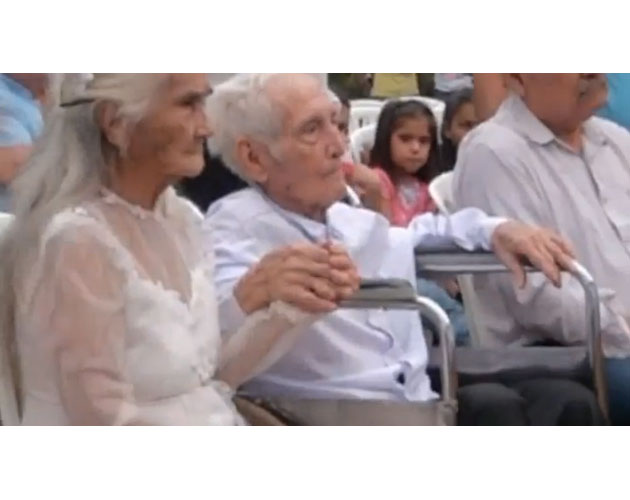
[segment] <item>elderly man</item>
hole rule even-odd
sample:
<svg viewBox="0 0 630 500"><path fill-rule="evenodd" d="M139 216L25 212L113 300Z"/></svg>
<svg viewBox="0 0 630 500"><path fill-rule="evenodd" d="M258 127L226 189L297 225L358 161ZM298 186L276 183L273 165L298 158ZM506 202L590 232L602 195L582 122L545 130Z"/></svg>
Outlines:
<svg viewBox="0 0 630 500"><path fill-rule="evenodd" d="M422 245L455 244L467 249L494 249L522 281L524 277L518 258L525 256L539 265L554 282L559 283L558 265L566 264L570 255L561 239L547 231L499 218L488 217L478 209L467 209L449 218L429 214L416 218L408 228L393 228L380 214L338 203L346 191L341 163L345 143L337 128L337 108L324 86L308 75L255 75L241 75L216 88L210 103L215 128L212 147L242 177L253 186L218 201L209 210L205 224L208 236L207 247L216 254L215 278L219 296L221 328L228 333L243 323L245 317L268 302L264 275L258 264L269 251L287 246L287 267L302 251L295 244L343 245L364 278L402 278L415 281L414 248ZM335 300L328 287L326 277L318 274L318 262L310 263L312 299L322 302L320 312L329 312L304 328L289 353L246 387L250 393L318 398L353 398L422 401L433 397L426 371L427 353L419 317L413 312L373 310L330 310ZM304 306L305 296L286 296L285 300ZM286 280L292 279L289 269Z"/></svg>
<svg viewBox="0 0 630 500"><path fill-rule="evenodd" d="M472 132L461 148L455 176L454 193L458 207L478 207L491 214L516 217L527 222L553 228L571 240L575 246L578 258L591 272L600 287L602 328L606 354L613 359L608 360L612 418L618 422L630 423L630 364L626 361L630 350L630 209L630 133L615 124L593 116L607 99L606 77L602 74L512 74L510 78L511 93L493 118ZM502 278L477 278L477 290L481 294L488 330L497 345L521 344L551 339L564 344L583 343L585 331L583 290L575 280L567 279L559 290L540 278L532 278L527 288L517 292Z"/></svg>

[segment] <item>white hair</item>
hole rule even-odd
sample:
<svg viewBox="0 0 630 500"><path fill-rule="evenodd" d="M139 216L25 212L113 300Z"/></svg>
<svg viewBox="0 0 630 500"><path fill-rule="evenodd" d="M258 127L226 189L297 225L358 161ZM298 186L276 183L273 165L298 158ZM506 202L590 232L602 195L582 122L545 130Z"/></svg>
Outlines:
<svg viewBox="0 0 630 500"><path fill-rule="evenodd" d="M241 136L257 140L269 146L282 134L283 119L282 110L269 96L268 88L271 81L282 78L289 78L290 75L279 73L264 74L260 73L245 73L234 76L215 88L213 94L208 100L208 112L213 130L213 135L209 141L209 147L212 153L220 155L227 167L234 173L247 182L249 181L243 171L236 153L237 142ZM325 88L324 82L318 77L313 78Z"/></svg>
<svg viewBox="0 0 630 500"><path fill-rule="evenodd" d="M64 95L64 99L71 98L72 102L63 103L51 110L46 117L43 134L36 142L31 156L11 186L15 219L0 243L0 329L1 347L14 363L14 321L15 291L29 256L38 251L42 230L55 214L88 199L96 194L107 178L107 170L103 152L102 133L95 116L95 107L106 101L115 103L118 107L118 114L132 125L144 116L159 86L163 84L168 75L144 74L96 74L80 89L74 89L74 96Z"/></svg>

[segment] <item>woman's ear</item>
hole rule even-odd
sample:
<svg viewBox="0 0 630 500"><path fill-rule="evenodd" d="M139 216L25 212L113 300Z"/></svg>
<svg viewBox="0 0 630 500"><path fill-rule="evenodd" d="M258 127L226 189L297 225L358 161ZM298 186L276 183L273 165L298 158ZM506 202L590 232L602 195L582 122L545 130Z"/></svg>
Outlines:
<svg viewBox="0 0 630 500"><path fill-rule="evenodd" d="M245 138L240 138L236 143L236 156L243 170L245 177L260 185L266 184L268 177L267 165L263 158L265 155L262 149L263 146L255 143Z"/></svg>
<svg viewBox="0 0 630 500"><path fill-rule="evenodd" d="M128 139L128 135L127 122L119 114L119 106L111 102L102 102L97 107L95 111L98 125L107 141L121 153L126 150Z"/></svg>

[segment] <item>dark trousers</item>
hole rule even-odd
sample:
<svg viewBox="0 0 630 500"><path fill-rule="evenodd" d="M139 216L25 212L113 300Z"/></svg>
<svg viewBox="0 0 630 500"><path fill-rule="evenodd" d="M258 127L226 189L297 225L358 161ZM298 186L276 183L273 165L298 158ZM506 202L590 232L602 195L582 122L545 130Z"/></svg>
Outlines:
<svg viewBox="0 0 630 500"><path fill-rule="evenodd" d="M463 426L555 426L578 426L605 425L605 420L598 407L594 393L579 383L565 379L534 379L513 384L509 386L497 383L485 383L473 384L459 388L458 396L459 409L457 423Z"/></svg>

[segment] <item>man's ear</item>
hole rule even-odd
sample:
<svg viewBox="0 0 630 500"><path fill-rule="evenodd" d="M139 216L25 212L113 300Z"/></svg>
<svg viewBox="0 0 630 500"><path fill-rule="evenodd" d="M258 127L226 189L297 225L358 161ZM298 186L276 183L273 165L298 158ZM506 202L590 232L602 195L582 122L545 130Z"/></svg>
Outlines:
<svg viewBox="0 0 630 500"><path fill-rule="evenodd" d="M246 178L250 179L257 184L266 184L268 177L268 172L267 168L268 162L264 161L266 156L270 156L263 150L263 146L243 137L238 139L236 143L236 156Z"/></svg>
<svg viewBox="0 0 630 500"><path fill-rule="evenodd" d="M102 102L97 107L95 111L98 125L108 142L120 152L122 152L126 149L128 140L128 130L126 120L120 117L118 111L119 109L117 105L111 102Z"/></svg>

